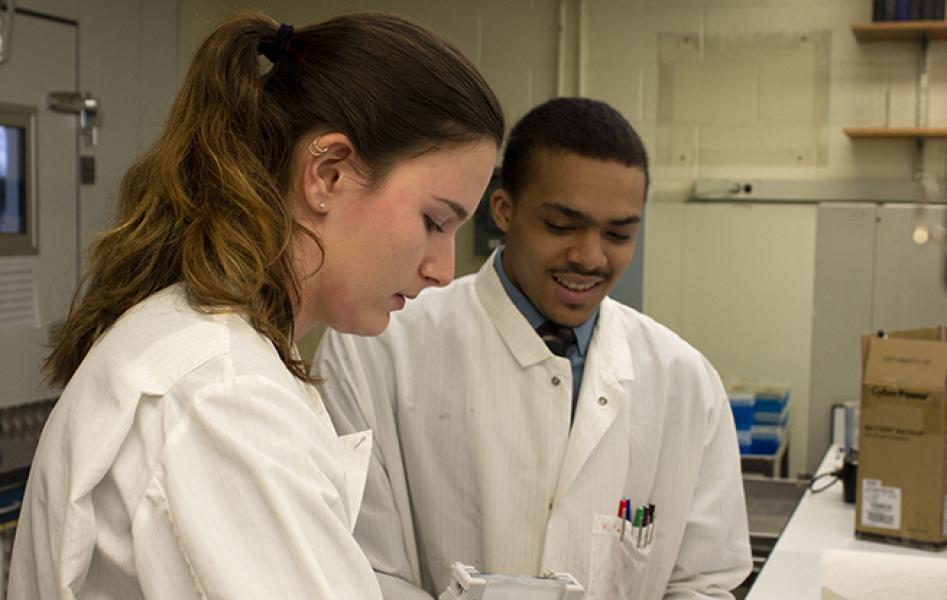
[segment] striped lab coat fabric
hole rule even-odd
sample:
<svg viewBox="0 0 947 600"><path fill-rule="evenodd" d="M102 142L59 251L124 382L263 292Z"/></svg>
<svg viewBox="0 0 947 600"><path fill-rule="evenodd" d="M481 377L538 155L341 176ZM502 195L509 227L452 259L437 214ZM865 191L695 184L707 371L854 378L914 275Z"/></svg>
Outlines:
<svg viewBox="0 0 947 600"><path fill-rule="evenodd" d="M187 305L183 289L177 285L157 293L127 312L96 344L62 394L42 434L30 476L14 544L8 598L12 600L61 599L169 600L206 599L316 598L322 600L379 599L381 593L371 567L351 535L370 458L371 436L338 438L314 388L295 380L280 360L273 345L238 316L198 314Z"/></svg>
<svg viewBox="0 0 947 600"><path fill-rule="evenodd" d="M379 575L386 598L421 598L439 594L449 582L451 562L460 561L483 571L538 575L547 570L571 572L585 587L601 590L586 598L723 598L746 577L752 566L735 428L723 385L707 360L672 332L627 306L605 299L590 345L574 423L570 430L571 370L567 359L553 356L504 292L490 258L478 274L462 278L445 288L428 290L393 318L389 329L376 339L327 332L317 353L314 369L327 380L321 386L329 412L340 431L374 430L375 447L356 536ZM597 580L608 558L595 551L592 530L596 515L614 515L624 496L636 506L653 503L657 506L653 543L643 550L623 542L615 586Z"/></svg>

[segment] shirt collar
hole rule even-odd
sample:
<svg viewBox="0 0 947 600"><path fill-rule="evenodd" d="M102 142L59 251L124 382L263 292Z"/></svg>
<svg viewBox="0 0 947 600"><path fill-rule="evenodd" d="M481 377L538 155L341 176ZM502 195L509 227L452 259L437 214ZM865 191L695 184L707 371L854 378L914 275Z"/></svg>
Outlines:
<svg viewBox="0 0 947 600"><path fill-rule="evenodd" d="M494 256L494 268L506 293L515 306L527 320L532 328L536 329L547 320L528 298L510 279L505 271L502 259L504 250L502 246ZM575 334L578 351L582 356L586 355L599 313L598 306L592 316L581 324L572 328Z"/></svg>

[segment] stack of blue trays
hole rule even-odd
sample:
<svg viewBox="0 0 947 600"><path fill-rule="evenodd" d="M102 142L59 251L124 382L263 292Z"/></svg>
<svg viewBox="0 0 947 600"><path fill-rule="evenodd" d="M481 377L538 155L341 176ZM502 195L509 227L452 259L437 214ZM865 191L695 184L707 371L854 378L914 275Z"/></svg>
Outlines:
<svg viewBox="0 0 947 600"><path fill-rule="evenodd" d="M755 400L754 422L752 428L750 454L771 455L777 452L786 434L786 426L788 422L789 408L789 386L785 382L760 380L754 386Z"/></svg>
<svg viewBox="0 0 947 600"><path fill-rule="evenodd" d="M751 386L744 384L742 380L727 383L727 391L736 427L739 446L741 454L749 453L752 446L752 432L755 422L755 395Z"/></svg>

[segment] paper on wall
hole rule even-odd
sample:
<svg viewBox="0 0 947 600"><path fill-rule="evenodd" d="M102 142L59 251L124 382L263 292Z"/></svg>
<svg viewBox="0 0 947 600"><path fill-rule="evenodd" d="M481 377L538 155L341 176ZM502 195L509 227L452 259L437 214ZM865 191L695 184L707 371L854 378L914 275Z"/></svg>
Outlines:
<svg viewBox="0 0 947 600"><path fill-rule="evenodd" d="M40 325L39 311L36 286L36 257L2 257L0 261L0 329L38 329Z"/></svg>

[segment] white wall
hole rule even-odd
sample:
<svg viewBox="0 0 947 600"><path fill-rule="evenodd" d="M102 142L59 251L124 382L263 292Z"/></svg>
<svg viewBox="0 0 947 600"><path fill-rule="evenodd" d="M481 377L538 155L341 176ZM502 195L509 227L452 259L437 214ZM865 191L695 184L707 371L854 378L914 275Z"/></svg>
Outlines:
<svg viewBox="0 0 947 600"><path fill-rule="evenodd" d="M844 126L884 124L886 111L890 125L914 125L914 86L919 44L910 42L876 44L858 43L850 31L851 23L870 20L871 2L860 0L642 0L636 2L587 0L590 22L587 93L618 105L644 132L655 159L655 191L687 189L697 177L747 177L793 179L836 179L840 178L905 179L912 175L912 142L852 142L841 132ZM947 125L947 104L944 42L933 41L930 125ZM928 167L943 178L943 142L934 142Z"/></svg>
<svg viewBox="0 0 947 600"><path fill-rule="evenodd" d="M80 155L95 156L97 175L96 184L80 186L80 246L86 251L97 232L108 224L117 201L120 179L132 162L152 141L162 126L178 84L178 3L174 1L153 2L148 0L81 0L77 3L80 34L79 90L90 93L100 99L101 125L96 148L80 145Z"/></svg>

